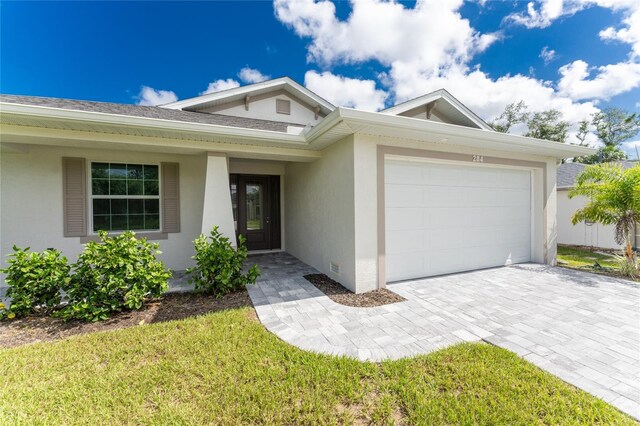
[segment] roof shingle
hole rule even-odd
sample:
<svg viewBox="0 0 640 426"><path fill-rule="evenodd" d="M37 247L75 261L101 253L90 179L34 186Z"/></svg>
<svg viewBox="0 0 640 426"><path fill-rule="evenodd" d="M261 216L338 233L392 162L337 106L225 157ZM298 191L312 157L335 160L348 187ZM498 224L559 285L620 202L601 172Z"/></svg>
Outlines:
<svg viewBox="0 0 640 426"><path fill-rule="evenodd" d="M227 115L195 112L169 109L153 106L147 106L91 101L72 100L68 99L0 94L0 102L56 108L70 110L116 114L129 116L150 118L233 127L273 131L287 133L287 126L296 126L296 124L232 116Z"/></svg>

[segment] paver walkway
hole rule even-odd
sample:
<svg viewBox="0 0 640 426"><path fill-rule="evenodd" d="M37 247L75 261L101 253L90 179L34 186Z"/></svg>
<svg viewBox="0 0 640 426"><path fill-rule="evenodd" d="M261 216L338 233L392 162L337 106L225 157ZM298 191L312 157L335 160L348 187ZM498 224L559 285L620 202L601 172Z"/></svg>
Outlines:
<svg viewBox="0 0 640 426"><path fill-rule="evenodd" d="M348 307L335 303L305 279L302 275L318 272L285 252L251 257L261 268L262 274L256 286L249 286L249 292L261 322L284 341L306 350L376 361L425 354L446 346L464 341L485 341L510 350L566 381L601 398L640 420L640 286L630 282L578 271L532 264L514 266L390 284L389 289L406 298L405 302L373 308Z"/></svg>

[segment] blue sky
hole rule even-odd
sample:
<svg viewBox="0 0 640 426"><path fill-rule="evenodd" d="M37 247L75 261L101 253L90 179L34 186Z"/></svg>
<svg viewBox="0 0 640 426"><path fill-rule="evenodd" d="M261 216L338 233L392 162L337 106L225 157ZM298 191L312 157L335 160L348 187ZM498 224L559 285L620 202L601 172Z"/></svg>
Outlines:
<svg viewBox="0 0 640 426"><path fill-rule="evenodd" d="M551 0L528 4L522 1L478 1L446 0L391 4L375 0L360 4L278 0L229 2L1 2L0 92L7 93L130 103L193 97L206 90L211 82L216 88L256 81L261 78L288 75L337 104L374 110L443 86L486 119L492 119L508 102L523 99L534 109L558 108L573 122L609 104L640 112L640 0L621 0L616 8L598 6L605 0L564 0L559 10ZM244 67L255 71L248 74L238 75Z"/></svg>

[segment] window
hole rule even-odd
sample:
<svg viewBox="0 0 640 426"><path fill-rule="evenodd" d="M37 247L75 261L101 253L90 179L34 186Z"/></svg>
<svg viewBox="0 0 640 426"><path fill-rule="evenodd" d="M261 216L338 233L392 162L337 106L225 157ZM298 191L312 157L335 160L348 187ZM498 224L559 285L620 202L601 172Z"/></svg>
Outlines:
<svg viewBox="0 0 640 426"><path fill-rule="evenodd" d="M108 163L91 163L91 182L92 228L95 233L100 230L113 231L136 230L160 230L159 193L159 165Z"/></svg>
<svg viewBox="0 0 640 426"><path fill-rule="evenodd" d="M291 104L289 100L280 99L276 99L276 112L280 114L285 114L290 115Z"/></svg>

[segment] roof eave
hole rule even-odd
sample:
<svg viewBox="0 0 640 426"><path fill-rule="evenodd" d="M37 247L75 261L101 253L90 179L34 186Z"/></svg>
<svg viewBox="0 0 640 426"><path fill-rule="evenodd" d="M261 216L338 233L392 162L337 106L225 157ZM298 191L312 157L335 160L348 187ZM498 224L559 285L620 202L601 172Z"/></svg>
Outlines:
<svg viewBox="0 0 640 426"><path fill-rule="evenodd" d="M175 131L218 135L241 138L245 138L256 141L266 141L286 142L295 145L307 145L305 139L302 135L285 133L276 131L235 127L212 124L187 122L154 118L105 113L101 112L72 110L58 108L0 102L0 115L10 115L72 122L76 121L101 125L119 126L125 128L144 128L158 130Z"/></svg>
<svg viewBox="0 0 640 426"><path fill-rule="evenodd" d="M237 96L248 93L267 88L277 88L281 86L288 86L294 89L299 93L315 102L328 113L335 109L334 105L288 77L282 77L274 79L233 88L199 96L177 101L159 106L168 109L182 109L191 107L197 105L204 105L229 97Z"/></svg>
<svg viewBox="0 0 640 426"><path fill-rule="evenodd" d="M334 120L343 120L348 124L365 124L373 127L386 128L396 128L400 130L415 131L423 133L433 139L434 134L446 138L455 137L470 140L479 141L483 143L480 147L511 151L524 151L535 154L560 159L592 154L596 152L595 149L520 136L495 132L488 132L484 130L444 123L428 121L414 118L368 112L345 108L337 108ZM311 132L306 136L309 138L315 136ZM320 123L327 126L331 123ZM327 116L325 122L331 117Z"/></svg>
<svg viewBox="0 0 640 426"><path fill-rule="evenodd" d="M481 129L489 131L495 131L492 127L480 117L462 103L445 89L442 88L437 90L381 111L380 112L387 115L398 115L415 108L426 103L433 102L434 100L443 99L453 106L463 115Z"/></svg>

